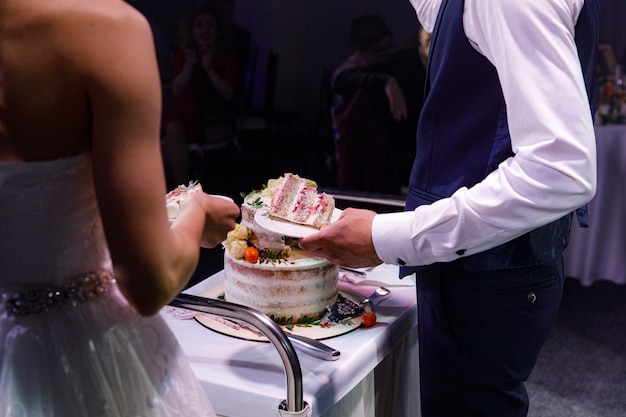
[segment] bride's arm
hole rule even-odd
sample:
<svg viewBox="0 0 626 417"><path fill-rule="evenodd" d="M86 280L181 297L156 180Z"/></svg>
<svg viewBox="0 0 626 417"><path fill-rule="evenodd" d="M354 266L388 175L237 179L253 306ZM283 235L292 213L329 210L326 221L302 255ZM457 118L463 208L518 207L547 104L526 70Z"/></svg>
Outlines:
<svg viewBox="0 0 626 417"><path fill-rule="evenodd" d="M164 198L166 190L159 142L161 107L161 97L159 77L150 29L143 16L128 7L120 6L119 10L91 22L83 40L82 53L93 120L92 145L95 187L105 231L120 289L131 304L143 315L153 315L183 289L197 265L200 246L212 247L220 243L234 226L240 209L233 203L198 192L183 205L178 220L170 227L168 223Z"/></svg>

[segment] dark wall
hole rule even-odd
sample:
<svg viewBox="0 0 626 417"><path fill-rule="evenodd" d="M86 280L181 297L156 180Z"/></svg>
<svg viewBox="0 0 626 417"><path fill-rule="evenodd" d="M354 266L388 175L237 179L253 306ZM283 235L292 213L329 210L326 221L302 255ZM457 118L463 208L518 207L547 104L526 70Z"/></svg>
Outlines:
<svg viewBox="0 0 626 417"><path fill-rule="evenodd" d="M384 17L388 25L392 28L396 41L402 41L417 35L418 23L415 13L407 0L318 0L314 1L302 0L237 0L237 8L236 15L242 25L250 28L255 43L259 48L259 67L263 68L267 54L271 48L276 51L279 57L276 102L279 106L297 107L302 115L299 119L302 124L307 125L315 111L319 94L319 86L324 69L334 69L352 50L348 36L348 27L352 18L365 12L377 13ZM263 93L259 88L257 92L257 101L261 100Z"/></svg>
<svg viewBox="0 0 626 417"><path fill-rule="evenodd" d="M258 60L255 83L254 103L260 106L264 102L265 90L265 72L269 51L278 53L278 76L275 94L276 106L298 109L298 118L292 127L301 131L310 130L314 122L319 96L319 86L325 69L334 69L351 51L348 35L348 26L353 17L366 12L381 14L393 31L396 41L404 41L417 35L418 23L415 13L408 0L262 0L236 0L234 18L236 22L250 30L254 47L258 48ZM151 20L157 37L175 48L178 40L178 22L184 13L203 0L127 0Z"/></svg>
<svg viewBox="0 0 626 417"><path fill-rule="evenodd" d="M602 24L600 36L600 42L606 44L611 45L615 54L618 59L626 59L626 27L626 0L601 0L601 20Z"/></svg>
<svg viewBox="0 0 626 417"><path fill-rule="evenodd" d="M347 30L350 20L355 16L365 12L373 12L382 15L392 29L397 42L416 36L418 24L415 14L408 0L236 0L235 20L252 32L253 45L259 49L254 102L261 106L265 95L264 82L268 55L271 49L278 54L278 77L275 94L275 101L278 106L298 109L298 117L293 128L305 132L311 128L314 122L319 95L319 88L323 70L336 67L351 50L348 38ZM178 39L178 22L185 12L203 0L128 0L152 21L155 35L161 45L167 44L174 49ZM610 44L619 59L626 45L626 0L602 0L601 17L602 21L601 42Z"/></svg>

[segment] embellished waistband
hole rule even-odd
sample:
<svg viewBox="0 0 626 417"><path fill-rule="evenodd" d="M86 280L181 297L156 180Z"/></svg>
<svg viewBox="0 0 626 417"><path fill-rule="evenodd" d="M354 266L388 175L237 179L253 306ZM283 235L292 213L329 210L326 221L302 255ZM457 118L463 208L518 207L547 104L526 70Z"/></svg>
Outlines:
<svg viewBox="0 0 626 417"><path fill-rule="evenodd" d="M68 307L74 307L81 303L92 300L109 290L115 280L111 271L101 270L83 274L61 284L17 292L10 292L1 294L2 302L8 315L17 317L45 313L53 309Z"/></svg>

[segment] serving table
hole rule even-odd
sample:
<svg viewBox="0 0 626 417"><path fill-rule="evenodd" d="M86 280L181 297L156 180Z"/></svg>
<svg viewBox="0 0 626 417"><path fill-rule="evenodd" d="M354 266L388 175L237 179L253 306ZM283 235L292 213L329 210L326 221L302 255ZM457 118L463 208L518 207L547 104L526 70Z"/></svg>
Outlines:
<svg viewBox="0 0 626 417"><path fill-rule="evenodd" d="M620 284L626 284L626 125L608 125L595 127L597 150L597 191L595 197L588 203L590 228L580 228L575 218L573 222L569 245L564 254L566 276L580 280L582 285L590 285L597 280L606 280Z"/></svg>
<svg viewBox="0 0 626 417"><path fill-rule="evenodd" d="M377 415L419 416L417 346L417 304L414 278L397 279L397 266L382 265L367 273L372 280L355 284L340 280L340 291L364 298L372 293L381 284L390 289L391 294L377 302L374 308L377 315L377 325L368 328L360 327L351 332L321 341L341 352L340 359L333 361L327 361L296 351L302 369L304 401L310 406L313 417L364 417ZM193 319L181 319L167 306L160 312L176 336L218 415L230 417L278 417L278 407L285 399L285 370L277 351L271 343L245 340L221 334L205 327ZM184 291L189 294L201 296L223 284L223 270Z"/></svg>

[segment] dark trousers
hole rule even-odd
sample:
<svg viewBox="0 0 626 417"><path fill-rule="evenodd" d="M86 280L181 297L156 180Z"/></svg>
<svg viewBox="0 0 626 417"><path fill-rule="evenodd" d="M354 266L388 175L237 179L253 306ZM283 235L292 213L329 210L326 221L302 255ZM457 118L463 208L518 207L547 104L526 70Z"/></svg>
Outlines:
<svg viewBox="0 0 626 417"><path fill-rule="evenodd" d="M554 324L561 301L564 279L562 258L547 265L511 270L479 272L455 271L418 272L418 323L422 417L471 417L475 416L518 417L527 416L528 398L524 385L535 363L541 348Z"/></svg>

